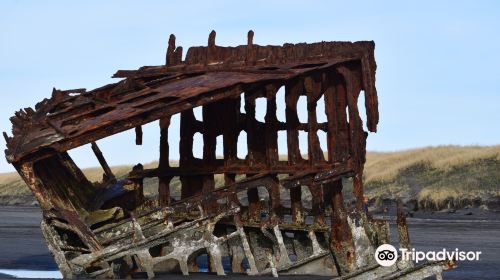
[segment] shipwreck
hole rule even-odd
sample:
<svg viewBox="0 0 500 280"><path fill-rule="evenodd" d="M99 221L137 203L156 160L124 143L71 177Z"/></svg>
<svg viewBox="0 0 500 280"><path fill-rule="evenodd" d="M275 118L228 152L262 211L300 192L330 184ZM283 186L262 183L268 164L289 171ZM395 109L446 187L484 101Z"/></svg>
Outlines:
<svg viewBox="0 0 500 280"><path fill-rule="evenodd" d="M388 268L375 263L374 253L379 244L389 243L389 225L387 221L375 219L364 210L362 179L367 135L358 106L358 96L364 94L367 131L376 132L379 118L375 76L374 42L323 42L261 46L253 43L253 31L248 32L248 44L235 47L222 47L215 44L216 33L211 31L207 47L190 47L183 61L183 48L176 46L174 35L169 38L165 65L141 67L137 70L120 70L113 75L121 81L95 89L53 90L51 98L39 102L36 107L19 110L12 118L12 137L3 132L7 145L6 158L15 167L35 196L43 212L41 228L49 248L64 278L90 277L97 278L154 277L163 273L184 273L206 271L220 275L235 273L256 275L316 274L348 279L419 279L434 275L441 279L441 272L450 266L449 262L430 263L420 266L401 261ZM157 168L147 169L140 163L131 168L127 178L116 178L95 141L131 129L135 131L137 146L142 144L142 125L158 121L160 144L158 159ZM82 145L90 145L104 172L101 182L90 182L67 152ZM180 114L180 143L168 143L168 132L171 116ZM409 248L410 244L404 214L400 210L398 220L399 245ZM158 178L158 195L153 198L144 196L143 184L146 178ZM203 135L203 156L197 159L193 154L193 139L195 132ZM343 196L343 184L347 179L352 183L355 202L347 204ZM238 139L241 132L246 132L246 158L238 158ZM259 97L266 101L265 120L256 119L256 101ZM177 166L170 164L169 145L178 145L180 156ZM277 136L282 131L286 136L286 155L279 155ZM180 197L176 200L171 194L171 182L176 179L181 181ZM301 153L299 147L299 133L307 133L307 153ZM278 120L276 113L277 104L285 104L286 121ZM223 157L216 157L216 139L223 136ZM318 132L325 132L327 148L321 148ZM306 208L303 195L304 189L311 193L311 201ZM298 110L307 110L307 122L300 122ZM194 107L202 107L202 120L195 119ZM307 101L307 108L298 108L298 100L303 95ZM317 111L326 113L327 121L318 122ZM223 186L216 186L215 175L223 176ZM276 93L284 87L284 100L278 100ZM318 108L318 102L322 97L324 108ZM286 202L282 194L290 194Z"/></svg>

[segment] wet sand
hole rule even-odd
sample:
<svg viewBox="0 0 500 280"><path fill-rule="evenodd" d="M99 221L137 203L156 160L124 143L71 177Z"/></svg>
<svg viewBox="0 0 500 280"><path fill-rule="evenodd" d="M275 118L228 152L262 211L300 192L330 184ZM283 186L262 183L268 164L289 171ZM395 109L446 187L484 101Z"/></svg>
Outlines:
<svg viewBox="0 0 500 280"><path fill-rule="evenodd" d="M443 273L444 279L500 279L500 221L490 220L446 220L424 219L413 219L409 218L408 223L410 236L411 246L419 251L438 251L444 248L451 251L457 248L462 251L481 251L480 261L461 261L457 262L458 267L452 270ZM391 243L396 245L398 241L397 233L395 223L391 223Z"/></svg>
<svg viewBox="0 0 500 280"><path fill-rule="evenodd" d="M56 270L58 269L54 261L47 248L40 229L41 212L38 208L30 207L0 207L0 268L5 269L49 270Z"/></svg>
<svg viewBox="0 0 500 280"><path fill-rule="evenodd" d="M468 251L482 251L480 260L476 262L465 261L458 263L458 268L444 273L444 279L500 279L500 220L493 217L488 218L469 216L468 218L454 219L452 215L445 216L419 215L419 218L409 218L408 222L412 247L422 251L447 249L452 250L458 249ZM47 248L39 227L41 214L38 208L30 207L0 207L0 269L47 270L57 270L57 267ZM192 279L216 279L216 275L194 274ZM394 223L391 223L391 240L393 244L397 244L397 237ZM168 279L187 279L180 275L169 275ZM249 279L242 275L232 275L230 279ZM304 279L303 275L295 277L286 277L286 279ZM328 279L324 277L308 277L308 279ZM258 279L272 279L272 276ZM0 279L5 277L1 274Z"/></svg>

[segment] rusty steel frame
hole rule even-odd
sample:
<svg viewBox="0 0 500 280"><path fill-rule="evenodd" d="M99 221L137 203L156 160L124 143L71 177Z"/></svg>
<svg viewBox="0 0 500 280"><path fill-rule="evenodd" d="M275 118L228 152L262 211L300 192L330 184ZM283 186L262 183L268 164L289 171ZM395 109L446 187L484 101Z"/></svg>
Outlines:
<svg viewBox="0 0 500 280"><path fill-rule="evenodd" d="M155 273L179 270L185 274L199 269L193 258L205 252L209 258L209 271L225 274L221 257L230 257L231 272L251 275L293 273L353 276L374 265L373 248L388 241L388 227L386 222L373 219L364 212L362 179L367 136L358 110L358 97L364 93L368 131L376 132L379 118L375 78L374 42L326 42L277 46L260 46L253 43L253 31L248 32L248 44L236 47L220 47L215 44L215 32L211 31L207 47L191 47L182 61L182 47L176 47L174 35L169 38L165 66L146 66L136 70L120 70L113 76L124 80L92 90L53 90L52 97L37 104L35 109L25 108L11 117L13 137L4 134L7 144L6 157L15 167L35 195L43 212L42 231L64 277L123 277L140 273L154 278ZM116 179L95 141L129 129L135 129L136 145L142 145L142 125L159 120L160 140L158 168L146 169L140 164L134 166L126 180ZM66 151L89 143L104 172L102 182L90 183ZM170 166L168 134L171 116L180 113L179 166ZM158 178L158 198L152 201L143 196L143 180L147 178ZM345 205L342 190L344 178L352 178L355 206L348 210ZM280 87L285 87L286 122L278 121L276 93ZM278 153L277 133L286 131L288 157L284 161ZM241 160L237 155L238 135L244 131L247 135L247 156ZM203 135L203 158L193 157L193 138L196 132ZM299 122L297 105L300 95L307 98L307 123ZM264 122L256 120L256 98L264 98L267 104ZM181 198L177 201L171 197L170 184L177 176L181 182ZM317 101L324 98L327 121L319 124L316 114ZM299 131L307 132L308 147L307 158L299 150ZM312 207L306 210L302 199L302 188L308 188L312 196ZM223 135L223 158L216 158L216 137ZM324 131L327 136L327 151L321 149L317 131ZM214 174L224 174L224 186L215 188ZM203 121L195 119L193 107L202 106ZM405 224L401 222L404 244L410 246ZM290 192L289 208L282 203L281 194ZM262 188L270 197L264 202L261 196ZM245 112L239 111L243 99Z"/></svg>

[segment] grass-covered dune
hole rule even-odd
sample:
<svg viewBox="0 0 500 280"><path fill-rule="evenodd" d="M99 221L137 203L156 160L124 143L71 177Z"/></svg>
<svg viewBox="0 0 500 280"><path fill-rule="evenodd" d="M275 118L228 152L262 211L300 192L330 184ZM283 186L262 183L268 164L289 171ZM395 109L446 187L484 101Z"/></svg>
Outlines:
<svg viewBox="0 0 500 280"><path fill-rule="evenodd" d="M471 146L464 147L454 146L445 146L421 148L398 152L368 152L364 175L365 185L365 192L370 198L379 199L394 199L399 197L417 202L420 208L428 209L459 208L466 206L497 205L500 200L500 145L487 147Z"/></svg>
<svg viewBox="0 0 500 280"><path fill-rule="evenodd" d="M460 208L466 206L483 206L498 207L500 200L500 145L487 147L473 146L444 146L423 148L394 152L368 152L364 175L365 193L376 204L398 198L416 203L420 209L438 210L445 208ZM34 199L26 186L15 172L0 174L0 204L6 205L25 204L34 204ZM88 168L83 171L92 182L100 179L102 175L100 168ZM157 187L157 179L149 179L144 182L146 195L154 195ZM117 166L112 168L117 177L123 178L131 170L131 166ZM178 180L172 181L174 193L181 186ZM145 168L155 167L156 163L145 164ZM222 177L218 176L216 180L218 185L222 184ZM346 185L346 190L351 189Z"/></svg>

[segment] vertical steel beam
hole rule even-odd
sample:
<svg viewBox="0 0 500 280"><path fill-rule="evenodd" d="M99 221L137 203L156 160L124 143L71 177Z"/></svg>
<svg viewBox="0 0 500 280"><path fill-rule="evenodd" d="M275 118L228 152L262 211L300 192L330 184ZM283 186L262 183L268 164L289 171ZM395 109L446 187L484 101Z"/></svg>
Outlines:
<svg viewBox="0 0 500 280"><path fill-rule="evenodd" d="M93 151L105 173L106 177L107 180L111 182L116 182L116 179L105 159L101 151L95 142L91 142L91 147Z"/></svg>
<svg viewBox="0 0 500 280"><path fill-rule="evenodd" d="M341 274L345 274L353 271L355 263L355 250L352 238L352 234L347 219L347 214L344 205L342 190L342 180L338 180L324 185L331 188L331 196L332 212L333 210L331 221L332 226L330 238L330 249L334 256L336 263Z"/></svg>

